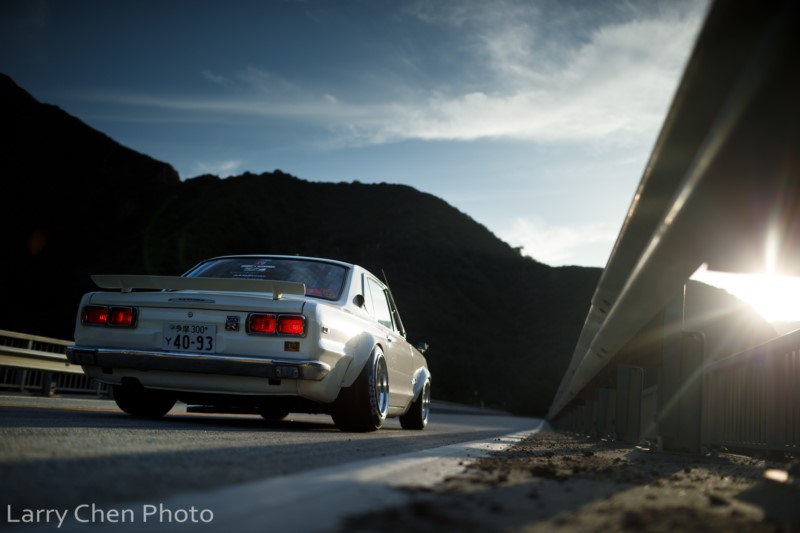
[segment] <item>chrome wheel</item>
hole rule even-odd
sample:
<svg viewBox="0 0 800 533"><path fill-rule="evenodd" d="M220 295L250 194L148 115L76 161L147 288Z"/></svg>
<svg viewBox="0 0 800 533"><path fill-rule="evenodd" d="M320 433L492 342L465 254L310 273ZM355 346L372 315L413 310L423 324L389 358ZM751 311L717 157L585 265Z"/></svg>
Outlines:
<svg viewBox="0 0 800 533"><path fill-rule="evenodd" d="M430 406L431 402L430 391L430 382L428 381L425 386L422 393L422 417L426 424L429 417Z"/></svg>
<svg viewBox="0 0 800 533"><path fill-rule="evenodd" d="M430 411L431 397L431 390L430 381L428 378L418 396L409 407L407 412L399 417L401 425L404 429L414 429L419 430L424 429L427 425Z"/></svg>
<svg viewBox="0 0 800 533"><path fill-rule="evenodd" d="M374 398L377 414L381 419L385 419L388 413L389 401L389 385L388 370L382 352L380 358L376 358L374 369L374 384L373 388L374 392Z"/></svg>

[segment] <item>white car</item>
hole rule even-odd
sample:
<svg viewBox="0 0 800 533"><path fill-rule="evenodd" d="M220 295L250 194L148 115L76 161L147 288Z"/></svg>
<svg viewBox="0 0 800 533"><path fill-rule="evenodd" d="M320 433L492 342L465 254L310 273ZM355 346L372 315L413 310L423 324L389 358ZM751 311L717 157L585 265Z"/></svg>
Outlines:
<svg viewBox="0 0 800 533"><path fill-rule="evenodd" d="M257 413L269 420L281 419L291 412L328 413L343 431L373 431L380 428L387 417L399 417L403 429L424 429L428 423L432 380L423 353L427 345L410 345L388 286L361 266L325 259L271 255L222 256L203 261L182 276L92 275L93 282L106 291L86 293L81 300L75 330L75 344L67 349L69 362L80 365L88 376L112 385L115 401L124 412L141 417L160 417L170 411L179 399L197 411Z"/></svg>

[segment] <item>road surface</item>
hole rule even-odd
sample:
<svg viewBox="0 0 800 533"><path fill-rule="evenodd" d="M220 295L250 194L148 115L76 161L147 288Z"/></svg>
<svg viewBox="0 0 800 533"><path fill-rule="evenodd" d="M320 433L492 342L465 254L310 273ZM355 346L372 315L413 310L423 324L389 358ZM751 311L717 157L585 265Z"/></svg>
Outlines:
<svg viewBox="0 0 800 533"><path fill-rule="evenodd" d="M160 526L170 530L203 517L189 515L192 507L215 517L203 526L222 531L236 520L240 531L251 529L248 515L266 511L264 497L273 505L285 500L286 509L272 509L271 531L312 531L314 520L299 528L295 516L304 514L306 520L331 507L359 513L364 509L350 503L352 491L365 491L380 504L395 502L396 491L383 491L383 486L395 479L406 485L433 485L473 457L484 456L494 442L504 447L504 436L527 434L540 425L540 420L466 411L463 407L434 403L429 426L423 431L404 431L396 420L390 420L378 433L341 433L326 415L292 415L283 422L267 422L256 416L188 413L180 405L162 420L142 420L121 413L111 401L98 400L0 395L0 496L2 521L23 531L71 530L68 521L60 524L58 512L68 512L71 517L114 527L114 531L141 526L147 512L152 511L147 530ZM337 524L329 514L319 524L323 531ZM314 501L310 509L297 502ZM346 499L328 501L331 494ZM187 514L163 514L163 509Z"/></svg>

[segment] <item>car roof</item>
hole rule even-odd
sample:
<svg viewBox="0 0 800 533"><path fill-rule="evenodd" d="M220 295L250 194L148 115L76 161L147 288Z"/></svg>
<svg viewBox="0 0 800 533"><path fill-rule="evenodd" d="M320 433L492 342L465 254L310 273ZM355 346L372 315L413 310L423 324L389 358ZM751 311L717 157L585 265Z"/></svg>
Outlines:
<svg viewBox="0 0 800 533"><path fill-rule="evenodd" d="M354 264L332 259L314 257L290 255L262 254L233 254L231 255L217 256L203 260L201 263L222 259L243 258L267 258L284 259L299 260L323 262L329 263L349 268L353 268L358 266Z"/></svg>

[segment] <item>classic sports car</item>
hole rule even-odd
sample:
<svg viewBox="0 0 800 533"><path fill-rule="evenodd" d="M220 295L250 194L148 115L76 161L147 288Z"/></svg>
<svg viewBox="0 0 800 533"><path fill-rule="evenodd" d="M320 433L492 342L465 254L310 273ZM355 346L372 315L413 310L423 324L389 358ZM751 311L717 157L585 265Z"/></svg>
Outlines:
<svg viewBox="0 0 800 533"><path fill-rule="evenodd" d="M423 353L427 345L410 346L389 288L375 276L360 266L325 259L270 255L221 256L204 261L181 276L92 275L92 279L100 288L117 290L88 293L82 297L76 324L74 345L67 349L69 362L80 365L88 376L112 385L115 401L124 412L141 417L160 417L170 411L178 399L197 411L257 413L267 419L281 419L291 412L328 413L340 429L348 431L374 431L381 427L387 417L399 417L403 429L424 429L429 417L431 376Z"/></svg>

